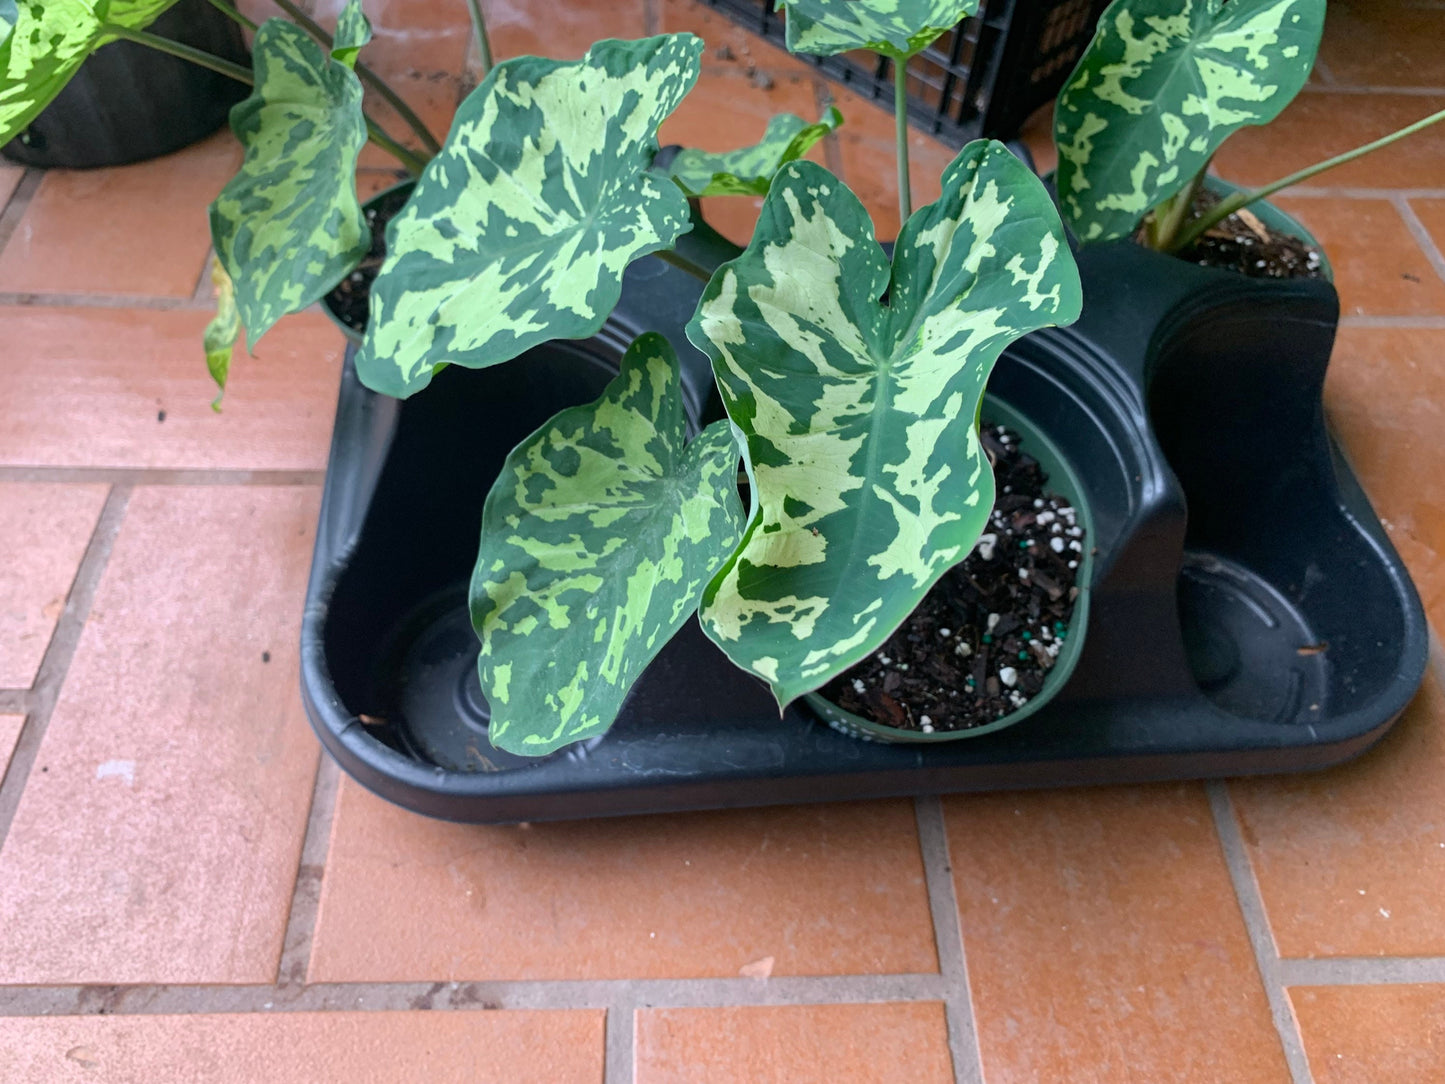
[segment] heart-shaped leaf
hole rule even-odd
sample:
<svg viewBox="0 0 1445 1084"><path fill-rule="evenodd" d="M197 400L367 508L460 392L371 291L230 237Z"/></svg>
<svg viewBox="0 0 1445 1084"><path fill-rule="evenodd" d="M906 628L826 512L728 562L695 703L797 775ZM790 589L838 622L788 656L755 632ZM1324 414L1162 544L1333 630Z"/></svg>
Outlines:
<svg viewBox="0 0 1445 1084"><path fill-rule="evenodd" d="M786 44L789 51L820 55L831 55L858 49L868 49L896 59L905 59L918 53L943 33L977 10L979 0L779 0L779 6L787 9Z"/></svg>
<svg viewBox="0 0 1445 1084"><path fill-rule="evenodd" d="M219 260L214 260L211 269L211 279L216 292L216 312L204 331L203 342L209 371L218 388L218 394L211 405L218 412L227 382L234 345L239 336L241 324L235 300L233 283Z"/></svg>
<svg viewBox="0 0 1445 1084"><path fill-rule="evenodd" d="M353 69L360 49L372 40L372 26L362 10L361 0L349 0L339 16L331 50L331 58Z"/></svg>
<svg viewBox="0 0 1445 1084"><path fill-rule="evenodd" d="M690 340L710 355L729 415L746 436L755 503L741 546L705 590L701 614L704 629L735 663L767 680L781 705L819 686L876 649L907 616L934 582L973 547L993 506L993 479L975 431L976 409L995 359L1007 344L1035 328L1074 321L1082 304L1079 280L1058 216L1040 181L998 142L977 141L966 146L943 174L941 198L910 216L897 241L891 268L861 203L838 178L811 162L789 163L775 176L755 236L742 256L718 268L687 330Z"/></svg>
<svg viewBox="0 0 1445 1084"><path fill-rule="evenodd" d="M781 165L800 158L828 133L842 124L844 118L836 108L830 106L818 123L809 124L795 114L780 114L771 119L760 143L726 153L711 153L691 148L678 152L665 172L692 198L726 195L766 195L773 176Z"/></svg>
<svg viewBox="0 0 1445 1084"><path fill-rule="evenodd" d="M117 37L108 27L143 30L177 0L20 0L7 8L6 15L13 25L8 34L0 34L0 145L19 134L63 88L91 52Z"/></svg>
<svg viewBox="0 0 1445 1084"><path fill-rule="evenodd" d="M739 452L727 422L714 423L688 445L677 357L665 337L651 332L638 338L624 356L619 375L595 403L562 411L511 453L485 504L479 557L471 586L471 618L483 645L479 662L481 684L492 709L489 736L496 747L521 755L542 755L610 728L632 683L678 629L695 613L701 589L739 540L742 515L735 482Z"/></svg>
<svg viewBox="0 0 1445 1084"><path fill-rule="evenodd" d="M677 186L650 171L658 127L696 82L702 41L687 33L630 41L600 41L578 62L522 57L498 64L461 106L442 152L426 167L407 206L388 226L386 261L371 290L371 320L355 365L368 388L404 397L426 386L437 366L450 362L477 369L507 361L544 340L588 337L598 330L619 299L623 271L634 258L671 246L691 225L685 198Z"/></svg>
<svg viewBox="0 0 1445 1084"><path fill-rule="evenodd" d="M1131 235L1148 211L1183 188L1233 131L1273 120L1302 88L1314 63L1323 26L1325 0L1116 0L1102 16L1096 35L1058 99L1053 123L1059 155L1057 184L1064 216L1081 241L1103 241Z"/></svg>
<svg viewBox="0 0 1445 1084"><path fill-rule="evenodd" d="M335 61L301 29L282 19L271 19L258 29L251 54L256 83L253 94L231 110L231 126L246 150L242 166L210 207L213 246L235 285L237 303L251 347L281 317L304 308L328 293L370 248L370 235L355 189L355 163L367 139L360 83L350 67Z"/></svg>

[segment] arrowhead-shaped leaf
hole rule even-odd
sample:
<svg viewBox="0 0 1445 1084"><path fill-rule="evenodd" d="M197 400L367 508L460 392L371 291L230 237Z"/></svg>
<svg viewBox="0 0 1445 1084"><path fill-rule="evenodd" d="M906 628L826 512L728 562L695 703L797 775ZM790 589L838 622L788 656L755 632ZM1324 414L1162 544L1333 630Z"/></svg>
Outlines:
<svg viewBox="0 0 1445 1084"><path fill-rule="evenodd" d="M651 332L638 338L623 358L620 374L595 403L562 411L512 452L485 503L479 558L471 585L471 618L483 645L479 662L481 684L492 709L490 738L497 747L516 754L541 755L609 728L634 680L696 609L703 586L738 542L742 518L736 483L739 452L727 422L717 422L688 444L676 353L664 337Z"/></svg>
<svg viewBox="0 0 1445 1084"><path fill-rule="evenodd" d="M780 705L821 685L877 648L916 606L931 585L973 547L993 506L993 479L975 432L976 409L994 361L1006 345L1032 329L1074 321L1081 307L1080 281L1057 214L1040 181L999 143L977 141L966 146L943 174L941 199L911 215L898 238L891 268L861 203L838 178L811 162L795 162L778 171L750 247L714 275L687 330L690 339L709 354L730 416L745 435L754 482L754 507L741 546L706 589L701 614L704 629L735 663L769 681Z"/></svg>
<svg viewBox="0 0 1445 1084"><path fill-rule="evenodd" d="M216 313L204 331L203 342L209 372L218 387L218 393L212 404L214 410L219 411L228 378L230 363L235 343L239 335L241 324L235 301L233 283L218 259L212 262L211 279L216 291Z"/></svg>
<svg viewBox="0 0 1445 1084"><path fill-rule="evenodd" d="M786 44L789 51L820 55L831 55L857 49L868 49L896 59L905 59L918 53L943 33L977 10L979 0L780 0L779 6L786 6Z"/></svg>
<svg viewBox="0 0 1445 1084"><path fill-rule="evenodd" d="M280 317L307 307L331 290L369 249L370 235L355 190L355 166L366 137L361 85L350 67L334 61L302 30L285 20L271 19L258 29L252 51L255 88L252 95L231 110L231 126L246 150L240 171L224 188L209 210L214 248L235 285L237 303L251 347Z"/></svg>
<svg viewBox="0 0 1445 1084"><path fill-rule="evenodd" d="M1103 241L1131 235L1148 211L1183 188L1233 131L1273 120L1302 88L1314 63L1323 26L1325 0L1117 0L1104 12L1093 40L1057 101L1054 122L1059 157L1057 184L1065 217L1081 241Z"/></svg>
<svg viewBox="0 0 1445 1084"><path fill-rule="evenodd" d="M726 195L766 195L773 176L781 165L800 158L828 133L842 124L843 116L831 105L819 122L809 124L794 114L780 114L771 119L760 143L726 153L712 153L690 148L679 152L665 171L690 198Z"/></svg>
<svg viewBox="0 0 1445 1084"><path fill-rule="evenodd" d="M349 0L339 16L331 50L331 58L353 69L360 49L372 40L372 28L362 9L361 0Z"/></svg>
<svg viewBox="0 0 1445 1084"><path fill-rule="evenodd" d="M14 23L8 35L0 31L0 144L7 142L22 131L64 87L90 53L116 37L105 28L110 25L141 31L177 0L19 0L4 11L5 19Z"/></svg>
<svg viewBox="0 0 1445 1084"><path fill-rule="evenodd" d="M598 330L619 299L623 271L634 258L671 246L691 225L685 198L677 186L648 170L657 149L657 126L675 109L697 79L701 41L688 33L632 41L600 41L578 62L522 57L499 64L461 106L442 152L426 167L407 206L388 226L386 261L371 291L371 318L356 363L362 382L378 392L405 397L425 386L438 366L450 362L477 369L507 361L544 340L588 337Z"/></svg>

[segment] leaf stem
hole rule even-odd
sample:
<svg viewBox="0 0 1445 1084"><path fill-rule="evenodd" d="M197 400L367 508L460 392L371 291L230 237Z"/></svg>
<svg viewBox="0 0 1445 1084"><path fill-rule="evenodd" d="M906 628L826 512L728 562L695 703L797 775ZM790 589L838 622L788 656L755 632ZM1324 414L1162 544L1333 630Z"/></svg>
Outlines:
<svg viewBox="0 0 1445 1084"><path fill-rule="evenodd" d="M252 33L258 29L258 25L224 0L207 0L211 5Z"/></svg>
<svg viewBox="0 0 1445 1084"><path fill-rule="evenodd" d="M908 151L907 85L906 60L894 59L895 88L894 99L898 196L900 215L900 229L912 214L911 190Z"/></svg>
<svg viewBox="0 0 1445 1084"><path fill-rule="evenodd" d="M427 160L398 142L381 129L375 120L363 113L370 141L397 159L415 176L419 176L427 164Z"/></svg>
<svg viewBox="0 0 1445 1084"><path fill-rule="evenodd" d="M480 0L467 0L476 41L478 48L481 67L480 75L483 79L491 70L494 65L493 56L485 21L484 15L481 9Z"/></svg>
<svg viewBox="0 0 1445 1084"><path fill-rule="evenodd" d="M136 30L116 24L108 23L101 28L103 33L113 37L131 41L186 60L208 69L218 72L247 85L254 85L254 79L251 71L245 67L195 48L142 30Z"/></svg>
<svg viewBox="0 0 1445 1084"><path fill-rule="evenodd" d="M1173 243L1187 217L1196 195L1205 178L1212 159L1212 155L1185 186L1169 200L1156 207L1148 233L1151 249L1162 252L1171 252Z"/></svg>
<svg viewBox="0 0 1445 1084"><path fill-rule="evenodd" d="M369 86L388 103L401 119L417 135L429 157L439 152L442 146L420 118L391 87L382 80L380 76L358 59L354 68L359 78ZM333 44L333 37L291 0L273 0L289 17L329 49Z"/></svg>
<svg viewBox="0 0 1445 1084"><path fill-rule="evenodd" d="M1186 247L1195 241L1209 229L1243 207L1265 198L1282 189L1309 179L1318 174L1349 162L1445 119L1445 110L1441 110L1384 137L1298 171L1258 189L1238 192L1222 200L1184 231L1167 251L1174 252Z"/></svg>
<svg viewBox="0 0 1445 1084"><path fill-rule="evenodd" d="M653 254L668 264L681 270L705 284L711 281L712 272L688 259L673 249L660 249Z"/></svg>

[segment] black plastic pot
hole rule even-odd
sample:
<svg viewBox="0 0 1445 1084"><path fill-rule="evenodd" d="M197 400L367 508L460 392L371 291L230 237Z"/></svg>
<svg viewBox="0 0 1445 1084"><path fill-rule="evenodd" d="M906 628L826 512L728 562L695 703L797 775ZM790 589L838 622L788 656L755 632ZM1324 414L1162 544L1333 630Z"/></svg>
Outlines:
<svg viewBox="0 0 1445 1084"><path fill-rule="evenodd" d="M1424 613L1404 568L1325 428L1320 397L1339 307L1328 282L1255 282L1119 244L1083 251L1084 317L1074 328L1034 334L1014 346L997 365L989 393L1046 434L1080 480L1093 514L1090 632L1071 679L1048 705L1018 724L968 741L926 746L866 744L832 731L797 703L780 718L765 687L735 669L692 623L648 668L607 736L537 761L504 757L489 747L465 602L483 498L509 447L560 407L598 394L630 336L651 327L677 343L692 407L706 419L716 412L707 365L681 334L699 291L694 280L651 257L629 269L621 304L602 335L584 344L552 344L498 369L444 372L429 391L403 403L369 394L345 368L303 632L303 696L320 739L348 772L383 797L428 815L471 822L547 819L963 790L1217 776L1325 767L1363 751L1384 733L1422 681L1428 645Z"/></svg>
<svg viewBox="0 0 1445 1084"><path fill-rule="evenodd" d="M6 158L29 166L83 168L121 165L157 157L184 148L218 130L226 121L231 107L249 94L251 88L224 75L136 43L119 41L105 45L88 58L63 90L19 136L0 149ZM148 31L238 63L247 63L248 56L238 25L204 0L181 0L149 26Z"/></svg>

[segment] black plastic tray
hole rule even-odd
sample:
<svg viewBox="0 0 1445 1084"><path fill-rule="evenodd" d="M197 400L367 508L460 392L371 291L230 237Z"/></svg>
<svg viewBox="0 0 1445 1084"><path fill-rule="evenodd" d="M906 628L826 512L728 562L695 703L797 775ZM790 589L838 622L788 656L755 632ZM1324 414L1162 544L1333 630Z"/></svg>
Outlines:
<svg viewBox="0 0 1445 1084"><path fill-rule="evenodd" d="M617 313L595 341L548 345L513 363L479 372L446 370L425 393L403 403L369 393L345 366L303 630L302 685L308 713L323 743L349 774L386 799L428 815L471 823L550 819L967 790L1206 777L1322 768L1362 752L1385 732L1423 680L1428 626L1409 576L1326 429L1320 399L1339 306L1327 283L1258 283L1116 244L1081 253L1086 315L1075 328L1032 334L998 364L989 389L1048 432L1086 481L1098 551L1089 637L1074 677L1050 706L1017 726L976 738L927 747L869 744L834 733L797 704L780 717L765 686L733 668L693 623L653 662L607 736L538 761L509 757L489 747L465 602L484 496L507 451L561 406L596 397L637 330L660 329L679 346L692 407L703 419L718 412L706 363L681 334L697 298L696 282L652 257L632 265Z"/></svg>

